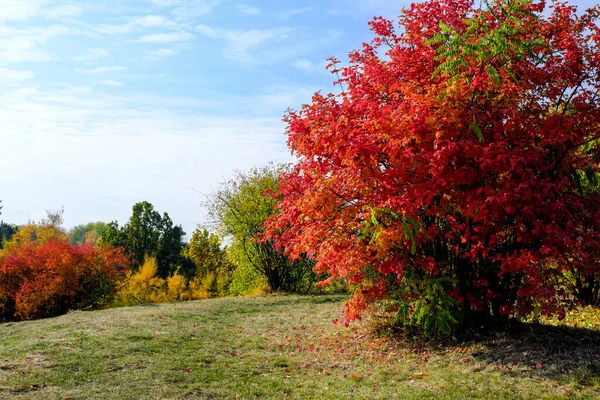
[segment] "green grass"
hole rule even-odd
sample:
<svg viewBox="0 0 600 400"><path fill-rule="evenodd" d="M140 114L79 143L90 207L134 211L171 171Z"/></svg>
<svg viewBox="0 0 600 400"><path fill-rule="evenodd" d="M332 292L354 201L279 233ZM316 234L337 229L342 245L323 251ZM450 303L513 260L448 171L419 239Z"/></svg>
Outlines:
<svg viewBox="0 0 600 400"><path fill-rule="evenodd" d="M419 399L512 398L538 399L549 398L598 398L600 394L600 340L598 331L563 327L525 325L525 332L516 337L502 336L455 344L424 343L415 337L375 337L367 324L344 325L331 323L339 316L345 296L268 296L253 298L233 298L73 313L54 319L0 325L0 399L169 399L274 398L317 399L355 398L374 399L409 398Z"/></svg>

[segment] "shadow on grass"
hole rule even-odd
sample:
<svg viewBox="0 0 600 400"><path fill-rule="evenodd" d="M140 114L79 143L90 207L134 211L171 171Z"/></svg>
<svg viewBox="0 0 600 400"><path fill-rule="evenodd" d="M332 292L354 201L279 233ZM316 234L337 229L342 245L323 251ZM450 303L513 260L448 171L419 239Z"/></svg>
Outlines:
<svg viewBox="0 0 600 400"><path fill-rule="evenodd" d="M600 385L600 331L582 328L526 323L515 321L508 332L500 333L470 333L451 339L425 339L408 331L395 333L394 338L402 343L418 348L422 351L448 355L454 353L480 363L504 371L511 376L524 375L535 376L563 383L570 382L577 382L582 385Z"/></svg>
<svg viewBox="0 0 600 400"><path fill-rule="evenodd" d="M600 331L574 327L546 325L530 323L518 323L507 333L491 338L482 337L479 342L484 345L483 350L471 354L477 359L489 363L530 367L532 372L536 375L551 379L556 379L575 372L579 377L583 376L582 381L591 378L600 379Z"/></svg>

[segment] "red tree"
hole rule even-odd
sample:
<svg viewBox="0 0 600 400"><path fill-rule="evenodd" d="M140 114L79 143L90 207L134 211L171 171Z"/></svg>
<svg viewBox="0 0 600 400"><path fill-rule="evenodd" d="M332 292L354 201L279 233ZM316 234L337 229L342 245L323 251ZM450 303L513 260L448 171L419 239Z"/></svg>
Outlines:
<svg viewBox="0 0 600 400"><path fill-rule="evenodd" d="M0 319L11 320L33 319L56 316L75 309L85 309L104 306L116 291L119 281L124 278L130 264L129 259L123 255L119 249L107 247L80 246L74 245L65 240L56 239L42 244L27 243L16 246L8 253L0 256Z"/></svg>
<svg viewBox="0 0 600 400"><path fill-rule="evenodd" d="M402 321L448 332L453 323L480 317L493 322L506 322L508 315L540 308L545 314L558 311L559 281L566 271L588 277L598 273L600 241L600 199L595 190L598 165L600 63L598 7L578 15L574 7L556 2L549 17L544 15L545 1L507 0L489 2L486 8L477 8L468 0L433 0L413 5L402 13L397 34L392 22L377 17L370 24L376 38L349 56L349 66L340 69L335 59L329 67L341 74L342 95L315 94L310 105L286 115L289 148L299 160L291 172L282 177L280 214L269 222L269 231L294 257L306 252L317 259L316 270L333 278L347 278L354 289L354 297L346 306L347 320L356 319L372 300L396 299Z"/></svg>

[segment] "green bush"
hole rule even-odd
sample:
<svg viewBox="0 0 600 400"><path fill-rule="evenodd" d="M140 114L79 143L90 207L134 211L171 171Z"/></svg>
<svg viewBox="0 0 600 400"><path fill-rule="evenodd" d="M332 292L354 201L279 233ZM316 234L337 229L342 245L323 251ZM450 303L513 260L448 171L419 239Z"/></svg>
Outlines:
<svg viewBox="0 0 600 400"><path fill-rule="evenodd" d="M231 282L229 286L229 294L233 296L241 296L261 294L268 291L268 284L266 278L257 270L251 266L245 265L241 265L233 271L231 278Z"/></svg>

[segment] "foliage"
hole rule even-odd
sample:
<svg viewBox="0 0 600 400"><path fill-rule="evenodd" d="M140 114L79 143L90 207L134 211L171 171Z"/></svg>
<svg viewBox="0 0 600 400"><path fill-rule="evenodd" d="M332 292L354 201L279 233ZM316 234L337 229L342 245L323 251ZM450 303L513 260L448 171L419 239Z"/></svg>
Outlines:
<svg viewBox="0 0 600 400"><path fill-rule="evenodd" d="M12 238L13 235L18 231L18 227L14 225L3 222L5 221L0 221L0 250L2 250L4 246L4 242L9 242Z"/></svg>
<svg viewBox="0 0 600 400"><path fill-rule="evenodd" d="M110 303L119 283L129 266L129 261L119 250L106 246L98 247L73 245L65 240L51 239L42 243L27 242L11 247L10 251L0 255L0 320L16 320L33 319L57 316L71 310L101 308Z"/></svg>
<svg viewBox="0 0 600 400"><path fill-rule="evenodd" d="M222 296L227 294L228 287L229 283L229 278L227 275L214 273L209 273L204 276L200 278L201 285L205 290L208 297L217 297Z"/></svg>
<svg viewBox="0 0 600 400"><path fill-rule="evenodd" d="M439 333L449 336L453 331L453 327L458 321L454 316L458 302L447 293L445 289L446 279L438 277L434 278L413 276L415 274L410 272L405 275L401 284L400 297L395 292L391 296L398 309L396 323L407 326L415 326L422 327L423 331L426 335L433 335Z"/></svg>
<svg viewBox="0 0 600 400"><path fill-rule="evenodd" d="M185 294L187 287L186 281L185 277L177 272L166 280L167 286L167 300L171 302L181 301L186 298Z"/></svg>
<svg viewBox="0 0 600 400"><path fill-rule="evenodd" d="M132 271L125 281L122 287L118 292L116 301L118 305L135 305L153 303L160 303L166 301L165 284L165 280L157 276L158 268L156 259L151 257L146 257L144 262L137 271Z"/></svg>
<svg viewBox="0 0 600 400"><path fill-rule="evenodd" d="M210 289L206 287L198 280L191 281L188 285L186 278L177 271L171 276L165 279L161 278L158 274L158 263L156 259L152 257L147 257L144 262L137 271L132 271L124 281L116 296L114 304L117 306L130 306L143 304L172 302L190 300L204 299L209 297Z"/></svg>
<svg viewBox="0 0 600 400"><path fill-rule="evenodd" d="M10 241L12 237L17 231L18 230L16 226L9 224L5 223L4 221L0 220L0 250L4 249L3 248L3 243L6 241ZM1 205L0 206L0 215L2 214L2 210L3 206ZM2 202L0 199L0 205Z"/></svg>
<svg viewBox="0 0 600 400"><path fill-rule="evenodd" d="M596 274L585 269L571 268L572 269L563 271L563 275L566 281L568 287L570 287L574 296L585 304L590 305L600 305L600 273L596 272Z"/></svg>
<svg viewBox="0 0 600 400"><path fill-rule="evenodd" d="M254 267L245 265L241 265L232 272L231 281L228 287L228 293L232 296L251 296L264 294L269 292L269 287L265 277Z"/></svg>
<svg viewBox="0 0 600 400"><path fill-rule="evenodd" d="M62 209L57 211L47 210L47 216L39 221L31 221L27 224L19 227L9 240L4 243L3 248L7 251L11 251L12 248L29 243L43 244L53 240L67 240L68 238L62 226L64 210Z"/></svg>
<svg viewBox="0 0 600 400"><path fill-rule="evenodd" d="M108 229L108 225L103 222L91 222L84 225L79 225L72 228L69 232L69 238L72 243L84 245L89 243L93 244L97 244L100 238L104 232Z"/></svg>
<svg viewBox="0 0 600 400"><path fill-rule="evenodd" d="M223 247L222 240L217 234L211 233L204 227L199 226L194 232L189 242L183 251L183 255L194 263L195 268L193 276L205 276L210 273L221 274L229 274L232 268L232 266L227 258L226 251Z"/></svg>
<svg viewBox="0 0 600 400"><path fill-rule="evenodd" d="M378 17L370 23L376 39L350 54L350 65L342 69L334 58L328 67L340 76L341 95L314 94L311 104L286 115L288 143L298 163L281 178L279 213L268 222L268 237L287 249L294 258L309 253L317 258L315 270L334 278L347 278L356 294L346 307L346 322L355 319L375 301L396 297L404 302L419 299L409 313L437 299L459 324L475 320L504 326L509 316L539 308L543 315L559 312L566 289L557 285L565 271L574 271L587 277L598 276L600 265L600 194L592 189L599 170L598 125L600 121L600 49L599 6L578 15L574 7L559 2L546 14L544 1L500 0L485 2L487 7L474 8L469 0L433 0L415 4L402 13L397 34L393 23ZM420 277L420 284L407 291L409 277ZM437 330L448 331L436 314ZM430 298L430 279L436 282L434 296Z"/></svg>
<svg viewBox="0 0 600 400"><path fill-rule="evenodd" d="M246 256L243 248L241 244L237 242L233 242L227 249L227 257L234 266L231 276L231 281L228 288L229 294L233 296L245 296L269 293L269 285L265 275L263 274L252 265L246 262Z"/></svg>
<svg viewBox="0 0 600 400"><path fill-rule="evenodd" d="M600 308L592 306L580 306L582 307L577 307L570 310L565 313L564 318L550 317L545 317L541 319L541 322L551 325L564 326L569 326L579 328L588 329L596 331L600 331Z"/></svg>
<svg viewBox="0 0 600 400"><path fill-rule="evenodd" d="M279 174L284 170L280 167L270 165L265 167L253 169L246 173L237 172L235 176L222 184L210 197L208 202L209 214L213 221L222 233L231 237L234 246L236 246L237 265L251 266L264 275L271 290L275 292L281 290L294 292L308 290L314 280L312 270L313 263L304 257L292 262L284 252L276 248L271 240L262 240L263 226L266 219L275 213L275 208L280 199L272 195L277 192L279 181Z"/></svg>
<svg viewBox="0 0 600 400"><path fill-rule="evenodd" d="M101 241L124 249L125 253L132 257L136 268L142 265L147 256L156 258L158 277L165 278L173 274L185 262L181 254L184 246L182 239L185 234L180 225L175 226L167 213L160 215L150 203L144 201L133 205L133 213L129 220L124 226L120 227L116 221L111 222L101 236Z"/></svg>

